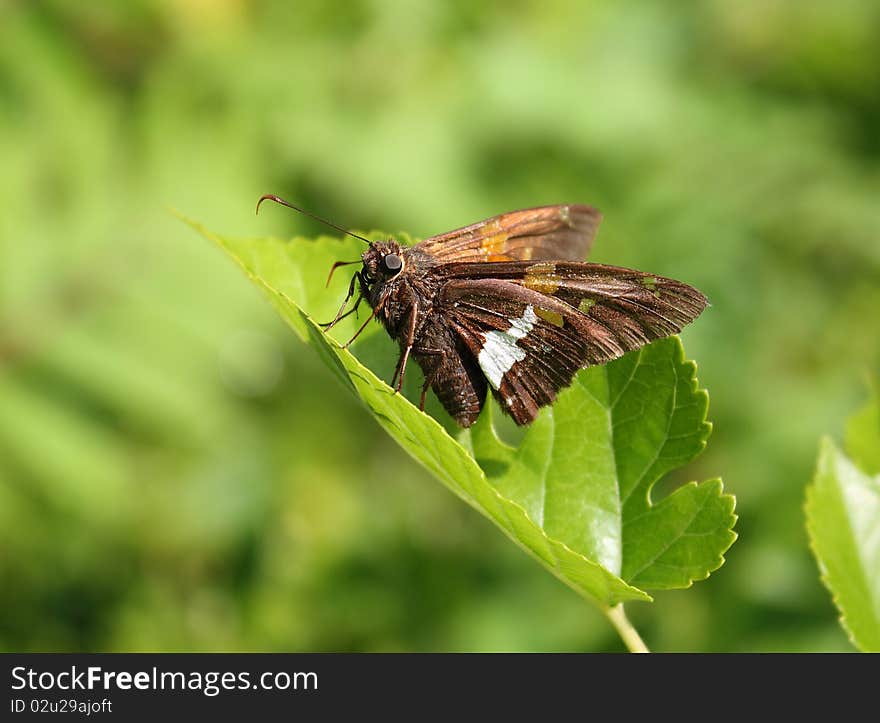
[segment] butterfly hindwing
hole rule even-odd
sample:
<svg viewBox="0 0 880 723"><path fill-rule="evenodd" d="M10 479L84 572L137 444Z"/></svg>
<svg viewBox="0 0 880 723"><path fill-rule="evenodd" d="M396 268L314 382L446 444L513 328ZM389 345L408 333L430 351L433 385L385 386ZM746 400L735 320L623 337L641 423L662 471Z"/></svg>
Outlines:
<svg viewBox="0 0 880 723"><path fill-rule="evenodd" d="M531 423L541 406L551 403L560 389L569 385L579 368L607 362L656 339L675 334L701 312L707 302L700 292L680 282L627 269L594 264L558 264L551 274L547 264L511 263L470 264L467 276L457 274L457 263L437 270L448 278L441 292L440 301L456 332L476 359L498 401L519 424ZM493 276L478 277L491 268Z"/></svg>
<svg viewBox="0 0 880 723"><path fill-rule="evenodd" d="M625 352L607 330L563 302L507 281L485 279L451 281L442 292L444 305L448 310L450 321L479 365L499 403L520 425L532 421L539 408L553 401L559 389L569 385L574 375L581 367L607 361Z"/></svg>
<svg viewBox="0 0 880 723"><path fill-rule="evenodd" d="M572 204L539 207L502 214L454 231L429 238L417 245L419 249L429 254L441 263L457 262L489 262L541 260L552 259L582 261L587 257L601 219L601 214L591 206Z"/></svg>

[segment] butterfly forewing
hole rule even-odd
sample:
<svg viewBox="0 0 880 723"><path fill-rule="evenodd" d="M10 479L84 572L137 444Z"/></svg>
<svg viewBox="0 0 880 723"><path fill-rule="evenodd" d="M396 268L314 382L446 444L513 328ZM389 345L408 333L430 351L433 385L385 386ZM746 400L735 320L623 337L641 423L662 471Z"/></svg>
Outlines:
<svg viewBox="0 0 880 723"><path fill-rule="evenodd" d="M612 327L619 327L624 335L630 328L642 343L676 333L698 316L707 304L706 296L683 282L626 268L601 264L564 262L541 262L537 263L507 262L503 263L446 264L436 270L445 279L490 279L507 280L541 294L552 296ZM638 328L644 330L645 336L639 336Z"/></svg>
<svg viewBox="0 0 880 723"><path fill-rule="evenodd" d="M539 207L502 214L466 227L427 239L416 246L442 263L457 262L499 262L517 260L561 260L582 261L587 258L602 215L595 209L586 205L572 204Z"/></svg>

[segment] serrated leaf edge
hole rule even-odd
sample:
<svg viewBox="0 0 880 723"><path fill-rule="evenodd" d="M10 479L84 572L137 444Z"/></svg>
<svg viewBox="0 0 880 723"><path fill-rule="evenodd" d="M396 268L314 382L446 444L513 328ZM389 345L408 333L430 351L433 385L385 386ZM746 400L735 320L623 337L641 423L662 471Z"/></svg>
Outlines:
<svg viewBox="0 0 880 723"><path fill-rule="evenodd" d="M660 590L679 590L691 588L694 583L708 579L710 575L722 567L726 561L725 554L739 537L734 528L739 518L735 512L736 496L725 492L722 478L716 477L701 482L690 481L680 486L657 502L652 503L651 507L661 504L674 495L689 487L718 487L713 493L725 504L725 511L730 524L724 531L730 536L727 544L719 551L717 556L711 564L715 566L707 568L703 574L690 578L686 585L667 587L653 587L649 589ZM672 546L678 540L676 538L666 549ZM636 578L638 573L631 577ZM696 518L695 514L691 521ZM646 565L643 569L647 569Z"/></svg>
<svg viewBox="0 0 880 723"><path fill-rule="evenodd" d="M814 526L814 518L811 510L814 503L814 497L817 493L817 479L821 471L824 459L829 452L844 457L855 469L859 469L842 450L838 447L830 436L823 435L812 481L807 487L803 508L804 512L809 547L820 571L820 580L829 593L833 603L839 614L838 619L843 630L854 647L863 652L867 652L857 640L849 623L847 615L836 591L831 583L827 566L819 551Z"/></svg>

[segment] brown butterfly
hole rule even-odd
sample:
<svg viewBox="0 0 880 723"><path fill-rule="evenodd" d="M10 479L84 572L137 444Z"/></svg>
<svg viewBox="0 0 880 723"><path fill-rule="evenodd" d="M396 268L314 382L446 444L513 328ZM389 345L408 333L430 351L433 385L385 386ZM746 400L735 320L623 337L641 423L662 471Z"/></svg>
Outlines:
<svg viewBox="0 0 880 723"><path fill-rule="evenodd" d="M587 205L554 205L514 211L404 247L393 239L374 243L272 195L264 195L258 204L267 199L289 206L369 244L359 262L337 262L331 270L348 263L362 264L335 319L324 326L328 329L353 312L364 299L373 312L349 343L376 317L402 349L391 385L399 392L410 357L416 360L425 376L419 408L424 409L426 391L431 387L449 414L464 428L476 422L490 388L502 408L521 426L534 420L540 408L551 403L560 389L570 385L578 369L607 362L659 338L675 334L701 314L708 301L700 291L680 281L625 268L585 262L602 215ZM358 296L352 309L344 310L357 290Z"/></svg>

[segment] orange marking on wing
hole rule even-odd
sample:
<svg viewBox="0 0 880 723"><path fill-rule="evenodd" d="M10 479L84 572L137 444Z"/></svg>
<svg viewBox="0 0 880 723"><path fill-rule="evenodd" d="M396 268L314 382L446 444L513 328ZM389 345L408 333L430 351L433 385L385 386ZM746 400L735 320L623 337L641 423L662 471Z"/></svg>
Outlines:
<svg viewBox="0 0 880 723"><path fill-rule="evenodd" d="M534 310L537 315L546 321L560 328L564 327L564 319L562 315L555 311L538 308Z"/></svg>
<svg viewBox="0 0 880 723"><path fill-rule="evenodd" d="M549 262L542 262L530 266L526 272L522 284L532 290L545 294L552 294L556 292L562 280L556 273L556 267L555 263Z"/></svg>
<svg viewBox="0 0 880 723"><path fill-rule="evenodd" d="M580 300L578 307L579 311L586 314L589 313L590 309L596 304L595 300L587 297Z"/></svg>
<svg viewBox="0 0 880 723"><path fill-rule="evenodd" d="M502 224L498 220L494 220L483 229L484 237L480 242L480 247L487 259L491 261L493 256L503 256L502 252L509 236L507 232L503 230Z"/></svg>

